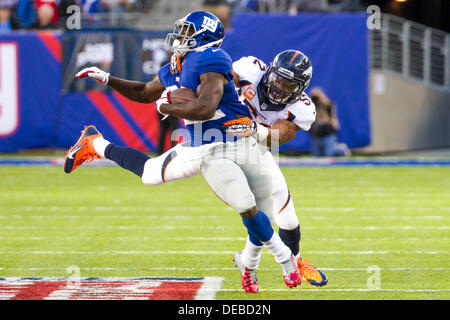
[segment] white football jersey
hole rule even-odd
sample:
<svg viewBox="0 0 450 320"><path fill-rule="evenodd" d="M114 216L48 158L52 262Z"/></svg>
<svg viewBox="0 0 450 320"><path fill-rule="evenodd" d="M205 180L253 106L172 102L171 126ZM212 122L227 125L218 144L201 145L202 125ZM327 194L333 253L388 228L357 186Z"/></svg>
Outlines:
<svg viewBox="0 0 450 320"><path fill-rule="evenodd" d="M287 105L283 110L277 111L267 110L267 105L261 102L258 93L257 87L268 68L264 62L253 56L247 56L235 61L232 65L233 71L238 75L241 84L240 93L240 100L248 106L255 121L261 124L270 126L280 120L288 120L293 122L300 128L306 131L309 130L312 124L315 120L316 114L315 106L307 94L303 93L300 99L294 103Z"/></svg>

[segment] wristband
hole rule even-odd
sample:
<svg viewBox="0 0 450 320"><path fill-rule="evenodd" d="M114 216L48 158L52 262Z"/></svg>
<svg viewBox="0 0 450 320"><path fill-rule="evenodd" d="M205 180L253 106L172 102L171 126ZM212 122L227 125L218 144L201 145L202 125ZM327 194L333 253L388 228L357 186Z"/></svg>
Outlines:
<svg viewBox="0 0 450 320"><path fill-rule="evenodd" d="M255 136L258 141L263 141L267 139L269 134L269 128L268 128L265 126L258 124L257 123L256 130L256 134Z"/></svg>

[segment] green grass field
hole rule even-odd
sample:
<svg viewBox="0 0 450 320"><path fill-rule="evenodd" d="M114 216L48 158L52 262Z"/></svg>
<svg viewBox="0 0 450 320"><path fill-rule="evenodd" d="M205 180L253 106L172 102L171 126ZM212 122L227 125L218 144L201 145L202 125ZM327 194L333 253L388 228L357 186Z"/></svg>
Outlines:
<svg viewBox="0 0 450 320"><path fill-rule="evenodd" d="M144 276L191 277L213 276L225 278L215 299L256 299L450 299L450 258L449 242L450 214L450 167L351 167L283 168L299 217L302 234L301 255L327 274L329 282L325 288L315 288L304 282L300 287L290 290L283 284L280 267L265 249L258 274L261 292L255 295L245 294L240 286L240 276L232 261L235 252L243 249L246 233L239 216L213 195L201 176L156 187L144 186L138 178L126 171L115 167L82 167L67 176L60 167L0 167L0 277L69 277L66 268L72 265L81 267L81 277L140 277ZM374 274L367 271L371 265L380 269L380 289L368 290L367 281Z"/></svg>

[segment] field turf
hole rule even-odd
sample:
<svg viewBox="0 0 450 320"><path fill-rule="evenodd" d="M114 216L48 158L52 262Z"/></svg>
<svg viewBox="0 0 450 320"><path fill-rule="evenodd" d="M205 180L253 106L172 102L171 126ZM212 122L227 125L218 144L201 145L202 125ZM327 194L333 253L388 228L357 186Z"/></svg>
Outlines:
<svg viewBox="0 0 450 320"><path fill-rule="evenodd" d="M299 216L302 235L301 254L330 277L328 285L322 288L315 288L304 282L300 287L290 290L283 284L280 267L265 249L258 274L261 292L256 295L245 294L240 286L240 276L232 261L235 252L243 248L246 233L239 216L213 195L201 176L156 187L144 186L136 176L118 167L82 167L69 175L64 174L61 167L34 167L0 166L0 277L68 277L67 267L74 265L81 269L81 277L197 277L212 276L225 278L215 299L365 299L450 299L450 252L449 248L450 208L450 167L308 167L283 169ZM378 271L380 281L378 286L368 288L368 280L374 279Z"/></svg>

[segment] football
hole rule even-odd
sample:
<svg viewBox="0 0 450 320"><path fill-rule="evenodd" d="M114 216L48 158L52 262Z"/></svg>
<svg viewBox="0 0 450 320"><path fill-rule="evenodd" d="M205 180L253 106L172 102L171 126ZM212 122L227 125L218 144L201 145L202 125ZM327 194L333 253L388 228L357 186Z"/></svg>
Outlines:
<svg viewBox="0 0 450 320"><path fill-rule="evenodd" d="M184 103L192 100L196 98L198 98L197 97L196 93L192 90L188 88L180 88L173 91L171 91L169 95L170 103Z"/></svg>

